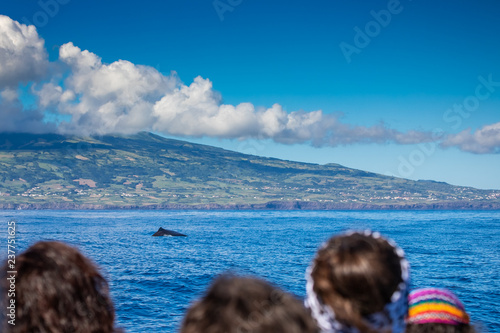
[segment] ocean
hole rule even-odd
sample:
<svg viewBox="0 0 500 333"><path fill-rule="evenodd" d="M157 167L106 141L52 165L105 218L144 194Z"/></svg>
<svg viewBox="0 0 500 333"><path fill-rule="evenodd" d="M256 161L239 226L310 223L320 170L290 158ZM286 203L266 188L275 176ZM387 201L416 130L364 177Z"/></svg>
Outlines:
<svg viewBox="0 0 500 333"><path fill-rule="evenodd" d="M496 211L140 211L0 211L0 236L1 242L0 259L5 260L7 251L7 221L16 220L17 253L39 240L60 240L75 246L99 265L110 286L117 313L117 324L128 332L176 332L189 305L203 294L213 277L225 271L262 277L301 298L305 296L305 271L319 246L333 234L349 229L368 229L376 230L393 239L404 249L411 264L412 288L427 287L445 287L456 293L463 302L474 323L487 332L500 332L500 212ZM189 237L151 237L160 227L181 232Z"/></svg>

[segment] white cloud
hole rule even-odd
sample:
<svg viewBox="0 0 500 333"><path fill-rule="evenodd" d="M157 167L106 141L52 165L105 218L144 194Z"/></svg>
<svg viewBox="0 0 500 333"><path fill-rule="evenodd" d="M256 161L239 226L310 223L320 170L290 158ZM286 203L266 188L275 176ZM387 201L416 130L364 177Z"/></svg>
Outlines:
<svg viewBox="0 0 500 333"><path fill-rule="evenodd" d="M55 130L55 125L44 123L44 111L54 115L63 115L65 120L58 125L57 131L83 135L117 133L132 133L151 130L170 135L193 137L208 137L242 139L270 139L283 144L308 143L317 146L330 146L375 143L413 144L432 141L432 135L426 132L416 131L401 132L380 124L372 126L355 126L344 123L339 115L324 114L321 110L287 112L279 103L267 108L257 107L250 103L234 105L225 104L220 94L214 90L210 80L198 76L191 84L183 84L175 73L165 76L152 67L134 64L122 59L106 65L97 54L79 48L70 42L60 47L58 61L49 64L43 40L39 37L35 27L23 25L5 16L0 15L0 131L39 131ZM443 148L455 146L462 150L477 153L498 153L500 149L500 122L482 128L473 133L469 131L447 136L442 144ZM33 83L31 91L38 104L38 110L26 111L19 99L17 87L20 82ZM50 64L52 76L45 76Z"/></svg>
<svg viewBox="0 0 500 333"><path fill-rule="evenodd" d="M479 154L494 153L500 153L500 122L489 125L487 125L473 132L469 129L453 135L449 135L441 145L443 147L456 147L463 151Z"/></svg>
<svg viewBox="0 0 500 333"><path fill-rule="evenodd" d="M279 104L275 104L269 109L258 109L250 103L242 103L235 106L222 103L220 95L213 90L212 83L207 79L197 77L190 86L182 85L164 97L154 105L154 115L156 119L153 126L153 130L174 135L204 137L235 138L242 139L249 138L272 139L278 142L288 144L310 142L317 146L327 145L332 146L359 143L385 143L389 142L406 143L418 143L432 140L430 134L419 132L403 133L389 129L382 125L372 127L350 126L341 123L339 119L331 115L326 115L320 110L310 112L298 111L287 113Z"/></svg>
<svg viewBox="0 0 500 333"><path fill-rule="evenodd" d="M39 102L38 100L39 106L43 109L45 109L52 106L56 106L62 103L70 102L75 99L75 95L73 91L69 90L65 90L60 86L53 83L47 83L42 86L40 90L33 89L34 93L39 97Z"/></svg>
<svg viewBox="0 0 500 333"><path fill-rule="evenodd" d="M56 127L52 124L48 124L43 121L44 117L44 114L38 110L24 110L23 106L19 98L16 90L7 88L0 91L0 132L13 132L36 133L56 132Z"/></svg>
<svg viewBox="0 0 500 333"><path fill-rule="evenodd" d="M45 74L48 66L48 57L44 45L44 40L39 37L37 32L35 26L28 26L15 21L4 15L0 15L0 89L8 87L16 87L21 82L26 83L38 79Z"/></svg>
<svg viewBox="0 0 500 333"><path fill-rule="evenodd" d="M221 96L212 89L212 84L209 80L197 77L192 84L188 86L181 84L178 88L162 97L154 106L153 114L155 118L154 130L175 135L224 137L231 138L253 136L258 133L258 124L254 105L247 103L243 103L236 106L221 104Z"/></svg>
<svg viewBox="0 0 500 333"><path fill-rule="evenodd" d="M18 87L20 83L27 83L34 82L41 79L47 72L49 63L47 53L44 46L44 40L39 37L35 27L21 24L4 15L0 15L0 132L40 132L55 131L55 127L42 121L44 117L43 112L36 110L25 110L19 98Z"/></svg>
<svg viewBox="0 0 500 333"><path fill-rule="evenodd" d="M0 96L3 101L8 102L14 102L18 100L18 94L17 90L10 88L5 88L4 90L0 91Z"/></svg>
<svg viewBox="0 0 500 333"><path fill-rule="evenodd" d="M152 116L153 106L165 93L174 89L178 81L177 75L164 76L152 67L135 65L127 61L121 60L105 65L98 56L86 50L82 50L71 43L61 46L59 60L65 64L69 70L69 75L64 82L63 87L49 83L45 84L37 93L40 98L40 106L45 107L55 104L56 110L63 114L68 114L72 116L71 121L61 123L59 131L83 134L129 133L150 129L154 120Z"/></svg>

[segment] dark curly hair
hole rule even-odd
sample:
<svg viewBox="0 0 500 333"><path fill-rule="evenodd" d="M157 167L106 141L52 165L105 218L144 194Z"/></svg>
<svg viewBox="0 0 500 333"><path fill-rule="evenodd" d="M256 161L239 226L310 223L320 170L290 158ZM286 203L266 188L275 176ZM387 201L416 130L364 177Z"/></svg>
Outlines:
<svg viewBox="0 0 500 333"><path fill-rule="evenodd" d="M37 242L16 258L15 295L16 315L15 326L3 322L2 332L12 333L41 332L73 333L99 333L118 332L114 328L114 307L109 295L108 284L94 264L76 249L60 242ZM1 288L8 290L6 275L7 267L2 268ZM4 305L8 301L7 293L3 291L2 296Z"/></svg>
<svg viewBox="0 0 500 333"><path fill-rule="evenodd" d="M188 311L182 323L181 333L268 333L314 333L318 332L316 325L303 305L298 299L260 279L248 277L238 277L230 275L222 275L214 281L203 298L194 304Z"/></svg>
<svg viewBox="0 0 500 333"><path fill-rule="evenodd" d="M400 258L395 251L394 247L382 238L377 238L358 233L347 235L341 235L332 237L323 248L319 250L314 261L314 268L311 273L314 285L313 290L323 303L331 307L337 320L347 325L356 327L361 333L374 332L364 321L363 317L383 310L385 305L390 302L391 297L402 281Z"/></svg>

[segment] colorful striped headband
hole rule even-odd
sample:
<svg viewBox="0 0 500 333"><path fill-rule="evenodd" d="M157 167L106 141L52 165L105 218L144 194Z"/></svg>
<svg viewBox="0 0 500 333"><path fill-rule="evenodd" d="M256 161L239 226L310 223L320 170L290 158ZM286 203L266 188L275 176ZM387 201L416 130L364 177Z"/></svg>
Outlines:
<svg viewBox="0 0 500 333"><path fill-rule="evenodd" d="M425 288L412 291L409 296L409 311L407 321L408 324L421 324L434 323L454 325L465 324L469 324L469 317L463 305L457 297L451 292L445 289L429 288Z"/></svg>

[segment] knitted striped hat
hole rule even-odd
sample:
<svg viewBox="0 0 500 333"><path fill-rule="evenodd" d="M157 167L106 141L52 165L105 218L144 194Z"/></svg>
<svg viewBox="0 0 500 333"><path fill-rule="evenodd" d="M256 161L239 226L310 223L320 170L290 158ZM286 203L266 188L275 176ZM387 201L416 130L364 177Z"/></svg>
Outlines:
<svg viewBox="0 0 500 333"><path fill-rule="evenodd" d="M465 324L469 324L469 317L463 305L457 297L451 292L445 289L429 288L425 288L412 291L409 296L409 309L407 321L408 324L417 324L436 323L454 325Z"/></svg>

